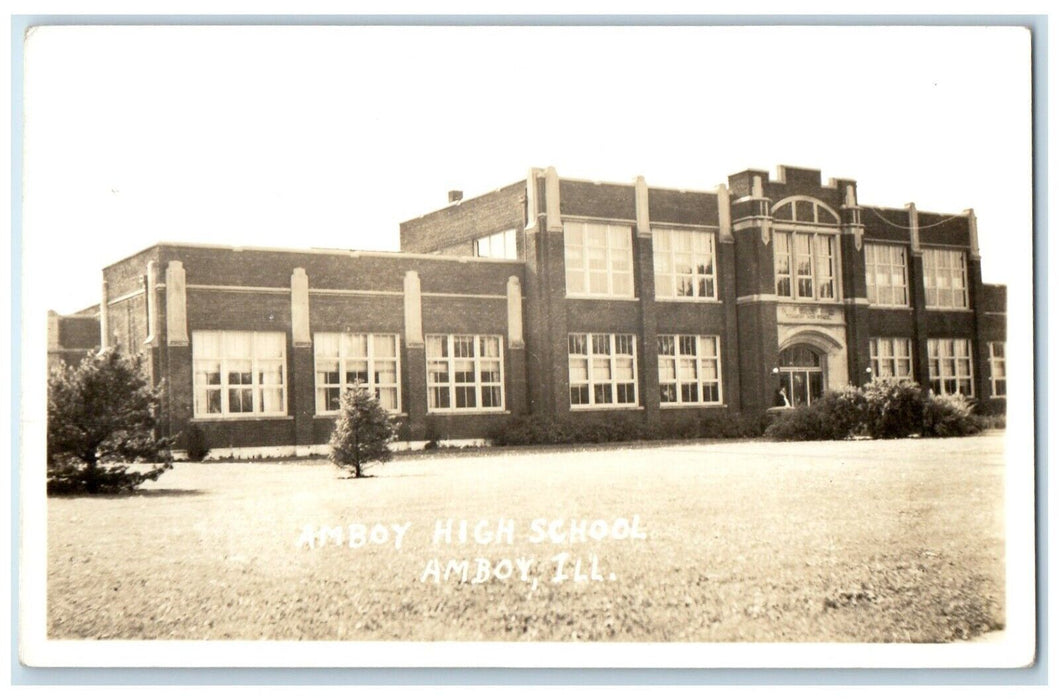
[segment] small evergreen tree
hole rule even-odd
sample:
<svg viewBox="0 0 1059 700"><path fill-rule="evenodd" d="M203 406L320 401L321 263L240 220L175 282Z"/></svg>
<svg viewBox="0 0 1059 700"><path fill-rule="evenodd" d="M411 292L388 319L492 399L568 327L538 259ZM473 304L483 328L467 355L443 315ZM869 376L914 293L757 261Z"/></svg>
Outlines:
<svg viewBox="0 0 1059 700"><path fill-rule="evenodd" d="M62 365L50 375L48 389L48 432L47 457L49 493L114 493L133 489L145 481L154 480L171 467L170 440L159 436L157 415L162 387L152 387L143 367L143 358L125 356L116 349L107 349L87 357L77 366ZM133 463L151 464L152 467L130 471Z"/></svg>
<svg viewBox="0 0 1059 700"><path fill-rule="evenodd" d="M395 438L397 428L395 421L366 387L358 384L343 394L340 405L340 410L330 442L332 463L351 471L354 478L362 477L365 465L374 462L385 462L391 458L390 442Z"/></svg>

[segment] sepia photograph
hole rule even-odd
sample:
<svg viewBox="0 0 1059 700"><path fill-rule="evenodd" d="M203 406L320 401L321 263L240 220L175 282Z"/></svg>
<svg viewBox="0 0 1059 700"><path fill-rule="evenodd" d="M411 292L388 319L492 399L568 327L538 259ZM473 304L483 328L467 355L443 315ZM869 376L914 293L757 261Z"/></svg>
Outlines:
<svg viewBox="0 0 1059 700"><path fill-rule="evenodd" d="M1035 661L1032 32L1018 26L751 26L424 22L370 24L29 26L23 42L21 231L22 344L20 658L28 667L205 666L1017 668Z"/></svg>

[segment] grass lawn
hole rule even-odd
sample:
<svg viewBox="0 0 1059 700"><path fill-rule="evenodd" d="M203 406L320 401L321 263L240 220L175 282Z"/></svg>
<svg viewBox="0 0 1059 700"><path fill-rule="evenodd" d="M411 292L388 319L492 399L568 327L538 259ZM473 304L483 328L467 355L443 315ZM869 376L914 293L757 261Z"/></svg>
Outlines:
<svg viewBox="0 0 1059 700"><path fill-rule="evenodd" d="M808 443L726 442L565 450L483 451L462 455L407 456L371 470L372 478L351 481L326 461L181 464L135 496L48 500L48 631L51 638L162 639L773 641L933 642L969 638L1004 625L1003 432L962 439ZM606 520L635 517L645 538L532 543L531 522L538 518L567 521L555 534L569 534L569 519ZM512 520L513 542L434 544L435 520L487 521L495 536L498 522ZM390 527L388 543L349 547L349 525ZM342 545L297 546L306 526L341 528ZM557 555L570 554L563 573L572 575L575 559L601 579L554 581ZM470 560L467 581L455 569L445 581L448 560ZM490 560L490 580L476 584L477 557ZM492 575L503 560L511 561L512 575L501 580ZM409 523L398 549L391 526ZM514 559L533 560L523 581ZM426 566L435 558L441 566L437 577Z"/></svg>

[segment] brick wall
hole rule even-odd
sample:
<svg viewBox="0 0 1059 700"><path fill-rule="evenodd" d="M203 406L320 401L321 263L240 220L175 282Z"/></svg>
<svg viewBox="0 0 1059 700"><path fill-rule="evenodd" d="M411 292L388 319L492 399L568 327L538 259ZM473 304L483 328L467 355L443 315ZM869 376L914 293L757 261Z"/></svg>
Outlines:
<svg viewBox="0 0 1059 700"><path fill-rule="evenodd" d="M421 253L456 250L478 237L514 228L521 233L525 220L525 181L520 181L484 195L452 204L443 209L400 223L400 247L403 252ZM459 254L471 255L473 251Z"/></svg>
<svg viewBox="0 0 1059 700"><path fill-rule="evenodd" d="M186 272L188 337L198 330L274 330L287 335L288 417L277 419L195 421L219 447L325 443L334 420L315 414L313 348L295 346L291 338L291 274L298 267L308 276L310 332L387 332L401 336L401 385L406 437L413 439L481 437L511 414L526 412L604 419L614 411L569 411L567 336L573 332L631 333L637 336L641 410L624 412L648 423L681 421L718 408L667 409L659 413L654 337L660 334L721 335L724 401L733 410L763 408L771 399L778 330L773 263L774 239L760 221L777 201L795 195L816 198L841 214L846 228L839 238L850 380L863 376L869 337L914 337L916 376L926 382L926 338L965 337L974 339L977 377L985 382L988 341L1005 338L1006 289L980 283L980 265L969 256L970 311L925 310L920 259L909 254L909 309L886 309L864 306L863 249L854 249L855 210L842 209L851 179L822 184L818 170L786 167L774 181L766 171L749 170L728 177L731 217L738 225L733 242L716 241L719 302L671 301L655 299L652 239L633 228L634 299L566 298L562 222L546 219L525 233L526 183L521 181L401 224L402 253L274 250L160 244L105 268L111 302L107 309L112 338L130 349L149 352L154 376L168 379L170 432L184 432L192 416L192 348L166 342L166 289L156 289L159 338L154 348L143 347L147 334L146 264L156 260L160 286L170 261L181 261ZM508 334L507 283L514 276L522 288L525 349L504 343L505 414L430 414L426 412L424 348L405 346L405 275L410 270L418 274L423 333ZM560 215L624 222L637 222L637 186L558 179ZM722 227L717 193L647 188L648 226L678 225ZM909 213L905 208L861 207L864 242L903 243L910 252ZM919 212L921 245L957 246L971 252L968 216ZM474 239L511 228L517 231L519 261L473 260ZM546 200L550 175L542 171L533 183L540 213L556 207ZM91 329L68 327L59 343L63 348L91 337ZM755 177L760 178L762 201L751 198Z"/></svg>

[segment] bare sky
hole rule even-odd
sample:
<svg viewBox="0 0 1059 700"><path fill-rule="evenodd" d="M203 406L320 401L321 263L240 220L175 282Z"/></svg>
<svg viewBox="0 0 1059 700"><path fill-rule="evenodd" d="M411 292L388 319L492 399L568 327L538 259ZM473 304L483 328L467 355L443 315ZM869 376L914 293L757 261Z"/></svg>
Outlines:
<svg viewBox="0 0 1059 700"><path fill-rule="evenodd" d="M30 300L66 314L98 302L101 267L160 241L397 250L399 222L442 207L451 188L474 196L524 178L529 168L554 165L564 177L623 182L642 174L652 186L710 190L735 171L787 164L821 169L824 177L856 178L862 203L956 213L973 206L978 214L985 281L1009 284L1029 272L1031 236L1031 175L1029 33L1018 28L540 27L45 27L33 31L26 44L23 242Z"/></svg>

